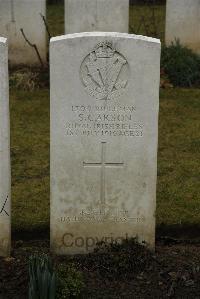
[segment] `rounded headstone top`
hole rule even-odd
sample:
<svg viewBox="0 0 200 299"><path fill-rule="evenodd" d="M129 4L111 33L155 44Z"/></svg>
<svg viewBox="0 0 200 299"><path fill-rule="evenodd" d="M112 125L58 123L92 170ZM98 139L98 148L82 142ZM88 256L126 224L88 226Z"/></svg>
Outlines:
<svg viewBox="0 0 200 299"><path fill-rule="evenodd" d="M159 39L154 38L145 36L132 34L115 32L101 32L97 31L99 32L85 32L69 34L59 36L51 38L50 43L51 41L51 43L69 39L85 37L113 37L131 39L139 40L148 42L160 44L161 43Z"/></svg>

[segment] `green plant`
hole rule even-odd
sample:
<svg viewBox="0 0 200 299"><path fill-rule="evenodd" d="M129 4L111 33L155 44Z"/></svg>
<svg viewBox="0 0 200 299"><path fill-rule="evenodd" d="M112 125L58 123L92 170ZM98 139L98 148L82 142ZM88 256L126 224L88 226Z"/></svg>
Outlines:
<svg viewBox="0 0 200 299"><path fill-rule="evenodd" d="M174 86L187 87L197 86L200 82L200 56L192 51L192 50L180 44L180 40L175 40L172 44L168 46L164 46L162 49L161 62L161 66L164 70L168 76L171 82Z"/></svg>
<svg viewBox="0 0 200 299"><path fill-rule="evenodd" d="M56 287L56 279L50 259L47 255L43 255L39 256L38 255L34 255L29 258L29 274L30 278L29 287L29 299L55 299Z"/></svg>
<svg viewBox="0 0 200 299"><path fill-rule="evenodd" d="M126 278L131 274L138 274L146 268L148 268L152 260L152 255L151 251L147 247L145 242L141 243L143 244L138 243L138 238L136 237L134 238L130 238L122 239L120 243L116 242L111 243L101 242L98 243L93 255L90 256L91 264L95 264L102 276L108 279L115 276L117 278L121 277Z"/></svg>
<svg viewBox="0 0 200 299"><path fill-rule="evenodd" d="M84 287L83 276L81 272L76 270L73 264L70 265L60 264L58 269L57 272L57 286L56 297L57 299L76 298L79 296Z"/></svg>
<svg viewBox="0 0 200 299"><path fill-rule="evenodd" d="M48 87L49 83L49 80L48 69L30 68L21 68L19 67L18 69L12 70L11 71L9 79L10 86L14 88L19 90L30 91L32 92L41 88Z"/></svg>

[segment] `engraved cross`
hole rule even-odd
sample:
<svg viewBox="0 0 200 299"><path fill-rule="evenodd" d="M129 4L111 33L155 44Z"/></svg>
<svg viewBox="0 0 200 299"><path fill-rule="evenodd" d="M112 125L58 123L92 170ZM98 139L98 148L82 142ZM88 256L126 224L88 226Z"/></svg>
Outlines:
<svg viewBox="0 0 200 299"><path fill-rule="evenodd" d="M105 172L106 168L110 168L123 167L124 165L124 163L106 162L106 142L101 142L101 160L100 162L92 163L83 162L83 166L86 167L96 167L101 169L101 175L100 194L100 200L103 211L105 211L106 200L105 195L105 189L106 179Z"/></svg>

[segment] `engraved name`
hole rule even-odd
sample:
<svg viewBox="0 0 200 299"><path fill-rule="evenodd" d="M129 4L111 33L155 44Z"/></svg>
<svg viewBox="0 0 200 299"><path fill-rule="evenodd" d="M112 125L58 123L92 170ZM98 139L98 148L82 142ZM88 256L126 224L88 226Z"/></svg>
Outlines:
<svg viewBox="0 0 200 299"><path fill-rule="evenodd" d="M91 137L95 136L124 137L143 137L143 132L144 126L142 122L137 120L136 113L136 107L132 106L102 105L74 105L71 107L72 115L72 120L65 123L65 131L67 136L80 136Z"/></svg>

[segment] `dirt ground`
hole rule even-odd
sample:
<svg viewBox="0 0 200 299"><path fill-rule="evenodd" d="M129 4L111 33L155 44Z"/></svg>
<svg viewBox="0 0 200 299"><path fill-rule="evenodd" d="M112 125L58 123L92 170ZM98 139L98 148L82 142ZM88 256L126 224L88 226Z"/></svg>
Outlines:
<svg viewBox="0 0 200 299"><path fill-rule="evenodd" d="M96 252L85 256L65 257L56 257L52 256L55 264L66 262L73 262L77 269L83 273L85 287L80 298L161 298L200 298L200 242L194 240L190 242L179 241L175 239L160 238L157 242L156 247L156 251L152 253L137 244L128 244L122 247L115 246L111 248L107 248L100 246ZM28 271L27 262L28 256L33 253L41 252L49 254L49 240L22 241L16 240L13 244L13 250L10 258L0 258L0 299L23 299L28 298L27 294L28 288Z"/></svg>

